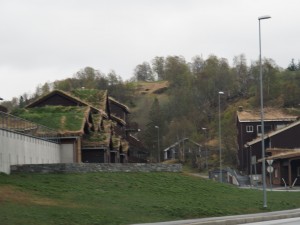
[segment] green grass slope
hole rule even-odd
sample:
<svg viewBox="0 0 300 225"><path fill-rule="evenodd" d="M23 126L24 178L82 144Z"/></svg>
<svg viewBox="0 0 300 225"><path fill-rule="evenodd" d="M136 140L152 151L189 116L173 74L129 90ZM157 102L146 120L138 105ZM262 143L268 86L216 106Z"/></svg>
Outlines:
<svg viewBox="0 0 300 225"><path fill-rule="evenodd" d="M0 175L0 211L1 225L53 225L67 225L126 224L152 222L229 215L263 212L262 203L263 196L261 191L240 189L227 184L221 184L208 180L177 173L88 173L86 174L36 174ZM269 192L268 197L268 210L280 210L300 207L299 193L285 192Z"/></svg>
<svg viewBox="0 0 300 225"><path fill-rule="evenodd" d="M169 84L167 81L146 82L142 82L140 81L136 83L136 93L134 99L135 107L131 107L131 118L134 118L134 121L137 122L142 130L144 130L144 128L148 122L150 110L155 98L157 98L161 106L168 102L169 98L166 92L168 88Z"/></svg>

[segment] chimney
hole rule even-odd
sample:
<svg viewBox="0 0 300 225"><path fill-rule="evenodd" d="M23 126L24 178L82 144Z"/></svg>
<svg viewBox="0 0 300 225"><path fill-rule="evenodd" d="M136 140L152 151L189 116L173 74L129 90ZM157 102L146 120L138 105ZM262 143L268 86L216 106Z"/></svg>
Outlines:
<svg viewBox="0 0 300 225"><path fill-rule="evenodd" d="M238 109L239 112L242 112L243 110L243 106L239 106Z"/></svg>

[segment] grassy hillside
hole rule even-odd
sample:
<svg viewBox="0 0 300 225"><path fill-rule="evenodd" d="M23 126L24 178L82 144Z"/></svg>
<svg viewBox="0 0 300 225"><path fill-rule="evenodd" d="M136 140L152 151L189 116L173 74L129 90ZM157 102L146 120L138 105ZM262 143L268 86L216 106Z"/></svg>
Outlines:
<svg viewBox="0 0 300 225"><path fill-rule="evenodd" d="M159 99L160 105L162 105L168 101L168 97L165 93L165 92L168 88L169 84L168 81L159 81L157 82L139 82L137 83L136 92L135 99L134 97L134 102L136 106L131 108L131 113L132 111L131 117L135 119L133 121L138 122L139 126L143 129L148 121L149 113L151 107L155 98Z"/></svg>
<svg viewBox="0 0 300 225"><path fill-rule="evenodd" d="M1 225L16 225L20 224L43 225L84 224L88 225L97 224L126 224L173 220L239 214L262 212L262 192L257 190L250 190L240 189L236 187L182 174L168 173L90 173L86 174L38 174L0 175L0 211ZM268 210L279 210L300 207L299 193L285 192L269 192L268 197Z"/></svg>

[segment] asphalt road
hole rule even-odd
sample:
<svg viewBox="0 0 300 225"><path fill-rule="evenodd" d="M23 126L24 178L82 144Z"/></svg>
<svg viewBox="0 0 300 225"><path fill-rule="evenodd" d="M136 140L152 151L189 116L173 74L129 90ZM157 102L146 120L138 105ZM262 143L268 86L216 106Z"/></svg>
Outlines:
<svg viewBox="0 0 300 225"><path fill-rule="evenodd" d="M225 225L249 224L254 225L261 224L265 225L269 224L276 225L282 224L295 225L300 225L300 208L298 209L288 210L271 212L254 214L250 214L233 216L217 217L197 219L184 220L152 223L148 223L142 225ZM261 223L261 221L270 222L268 223ZM141 225L143 224L134 224L137 225Z"/></svg>
<svg viewBox="0 0 300 225"><path fill-rule="evenodd" d="M275 220L260 222L252 223L242 224L245 225L299 225L300 223L300 217L296 217L296 218L283 219L279 220Z"/></svg>

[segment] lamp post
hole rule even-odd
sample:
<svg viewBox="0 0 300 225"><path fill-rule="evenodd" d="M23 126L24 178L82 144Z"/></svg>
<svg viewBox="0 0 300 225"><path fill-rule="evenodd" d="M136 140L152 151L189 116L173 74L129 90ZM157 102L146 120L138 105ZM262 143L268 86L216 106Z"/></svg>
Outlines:
<svg viewBox="0 0 300 225"><path fill-rule="evenodd" d="M207 154L207 149L206 143L205 145L205 159L206 169L208 170ZM207 128L206 127L202 127L203 132L204 130L205 136L205 143L207 142Z"/></svg>
<svg viewBox="0 0 300 225"><path fill-rule="evenodd" d="M263 85L262 70L262 66L261 47L261 26L260 24L261 20L268 19L272 18L269 16L260 16L262 17L258 17L259 25L259 54L260 74L260 94L261 120L261 133L262 153L262 172L263 192L263 207L266 208L267 208L267 204L266 185L265 159L265 155L264 136L264 121L263 102Z"/></svg>
<svg viewBox="0 0 300 225"><path fill-rule="evenodd" d="M220 91L218 93L219 105L218 103L219 107L219 150L220 158L219 156L220 160L220 171L219 176L221 184L222 182L222 158L221 143L221 119L220 104L220 96L224 94L224 92Z"/></svg>
<svg viewBox="0 0 300 225"><path fill-rule="evenodd" d="M157 146L158 145L157 147L158 151L157 149L158 153L157 151L158 155L158 164L160 161L160 149L159 136L159 126L155 126L155 127L158 131L157 137L158 135L158 139L157 144L158 142Z"/></svg>

